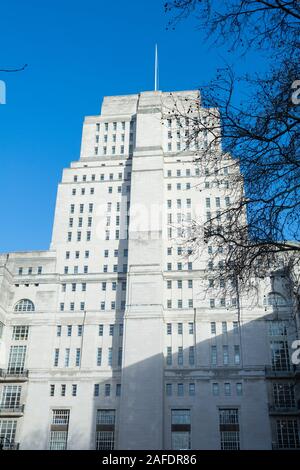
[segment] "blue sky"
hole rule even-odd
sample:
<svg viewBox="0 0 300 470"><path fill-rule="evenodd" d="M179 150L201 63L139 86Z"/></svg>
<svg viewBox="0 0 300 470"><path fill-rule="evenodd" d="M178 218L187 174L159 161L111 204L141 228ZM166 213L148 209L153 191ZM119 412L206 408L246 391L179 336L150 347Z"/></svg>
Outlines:
<svg viewBox="0 0 300 470"><path fill-rule="evenodd" d="M1 213L0 252L48 249L50 242L57 186L63 168L79 158L82 122L85 115L99 114L102 96L134 93L153 89L154 42L159 44L160 88L164 91L196 88L213 77L217 67L224 66L225 61L233 62L238 71L251 70L258 64L252 55L245 58L227 54L226 48L211 47L204 39L203 34L196 28L197 22L192 18L177 25L175 31L165 29L169 18L164 12L164 0L116 0L109 2L102 0L51 0L12 0L1 4L0 57L0 68L15 67L28 63L28 67L24 72L13 74L0 73L0 80L5 80L7 89L7 104L0 106L0 148L1 166L0 209Z"/></svg>

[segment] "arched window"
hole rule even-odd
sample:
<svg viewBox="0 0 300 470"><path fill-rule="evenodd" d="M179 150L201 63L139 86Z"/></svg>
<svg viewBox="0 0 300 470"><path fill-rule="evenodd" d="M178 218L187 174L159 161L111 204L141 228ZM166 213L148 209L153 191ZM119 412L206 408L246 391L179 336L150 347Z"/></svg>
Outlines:
<svg viewBox="0 0 300 470"><path fill-rule="evenodd" d="M28 299L21 299L21 300L17 302L14 308L14 311L17 312L30 312L36 310L32 301Z"/></svg>
<svg viewBox="0 0 300 470"><path fill-rule="evenodd" d="M270 292L264 299L264 305L272 306L276 307L281 306L286 306L287 304L287 302L284 296L279 293L275 292Z"/></svg>

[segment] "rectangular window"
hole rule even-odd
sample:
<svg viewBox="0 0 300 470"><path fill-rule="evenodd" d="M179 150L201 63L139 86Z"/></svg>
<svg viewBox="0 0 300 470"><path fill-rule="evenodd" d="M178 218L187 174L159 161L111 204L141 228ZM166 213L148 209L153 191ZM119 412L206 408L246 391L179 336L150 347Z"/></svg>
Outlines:
<svg viewBox="0 0 300 470"><path fill-rule="evenodd" d="M10 351L10 353L8 363L8 373L11 374L17 374L15 375L21 374L24 372L24 368L26 352L26 346L11 346Z"/></svg>
<svg viewBox="0 0 300 470"><path fill-rule="evenodd" d="M171 412L171 422L172 444L172 450L187 450L191 449L191 425L190 410L182 409L178 410L174 409Z"/></svg>
<svg viewBox="0 0 300 470"><path fill-rule="evenodd" d="M238 396L242 396L243 392L242 394L242 383L236 383L236 395Z"/></svg>
<svg viewBox="0 0 300 470"><path fill-rule="evenodd" d="M69 422L69 418L70 410L53 410L52 425L50 431L50 437L49 450L67 450L68 428Z"/></svg>
<svg viewBox="0 0 300 470"><path fill-rule="evenodd" d="M113 351L111 347L109 348L108 349L108 366L112 366L112 362L113 356L112 358Z"/></svg>
<svg viewBox="0 0 300 470"><path fill-rule="evenodd" d="M235 365L239 365L240 363L240 346L238 345L234 345L234 363Z"/></svg>
<svg viewBox="0 0 300 470"><path fill-rule="evenodd" d="M239 422L238 409L219 409L219 423L221 446L221 450L240 450L240 441Z"/></svg>
<svg viewBox="0 0 300 470"><path fill-rule="evenodd" d="M219 384L217 383L213 383L212 386L212 390L213 396L219 396Z"/></svg>
<svg viewBox="0 0 300 470"><path fill-rule="evenodd" d="M272 369L275 370L287 371L290 370L290 363L289 356L288 345L287 341L271 341L270 345L271 347L271 351Z"/></svg>
<svg viewBox="0 0 300 470"><path fill-rule="evenodd" d="M190 346L189 349L189 365L193 366L195 363L195 353L194 346Z"/></svg>
<svg viewBox="0 0 300 470"><path fill-rule="evenodd" d="M114 450L114 437L115 431L114 433L115 417L115 410L97 410L96 429L96 450Z"/></svg>
<svg viewBox="0 0 300 470"><path fill-rule="evenodd" d="M97 349L97 366L101 366L102 362L102 349L103 348L99 347Z"/></svg>
<svg viewBox="0 0 300 470"><path fill-rule="evenodd" d="M189 383L189 396L195 396L195 383Z"/></svg>
<svg viewBox="0 0 300 470"><path fill-rule="evenodd" d="M64 367L69 367L70 353L70 348L66 348L65 351L65 356Z"/></svg>
<svg viewBox="0 0 300 470"><path fill-rule="evenodd" d="M184 396L184 385L181 383L180 382L177 386L177 395L181 397Z"/></svg>
<svg viewBox="0 0 300 470"><path fill-rule="evenodd" d="M99 397L100 391L100 384L94 384L94 397Z"/></svg>
<svg viewBox="0 0 300 470"><path fill-rule="evenodd" d="M269 336L286 336L287 334L287 326L285 321L280 321L272 320L274 321L269 321L267 322L268 326L268 330Z"/></svg>
<svg viewBox="0 0 300 470"><path fill-rule="evenodd" d="M215 346L211 346L211 364L213 365L217 365L217 347Z"/></svg>
<svg viewBox="0 0 300 470"><path fill-rule="evenodd" d="M15 448L14 447L15 436L16 434L17 420L4 419L0 419L0 433L1 441L3 444L3 450L7 450Z"/></svg>
<svg viewBox="0 0 300 470"><path fill-rule="evenodd" d="M183 365L183 347L178 347L178 365L181 366Z"/></svg>
<svg viewBox="0 0 300 470"><path fill-rule="evenodd" d="M122 365L122 347L119 347L118 352L118 366L121 367Z"/></svg>
<svg viewBox="0 0 300 470"><path fill-rule="evenodd" d="M229 356L228 347L227 345L223 345L223 365L228 365L229 363Z"/></svg>
<svg viewBox="0 0 300 470"><path fill-rule="evenodd" d="M25 325L22 325L18 326L14 326L13 328L12 339L16 341L23 340L27 340L28 338L29 326Z"/></svg>
<svg viewBox="0 0 300 470"><path fill-rule="evenodd" d="M166 364L169 366L173 365L172 364L172 349L171 347L167 347L167 349Z"/></svg>
<svg viewBox="0 0 300 470"><path fill-rule="evenodd" d="M300 449L300 437L299 422L295 419L289 419L284 418L284 419L276 419L277 443L279 449Z"/></svg>
<svg viewBox="0 0 300 470"><path fill-rule="evenodd" d="M78 367L80 366L81 358L81 350L80 348L76 348L75 366Z"/></svg>
<svg viewBox="0 0 300 470"><path fill-rule="evenodd" d="M57 347L54 351L54 366L56 367L58 366L59 356L59 350Z"/></svg>
<svg viewBox="0 0 300 470"><path fill-rule="evenodd" d="M273 383L273 401L275 409L279 409L283 410L286 409L286 410L294 408L296 404L295 397L295 386L291 383L279 382L281 383Z"/></svg>
<svg viewBox="0 0 300 470"><path fill-rule="evenodd" d="M23 388L19 385L5 385L3 388L2 392L0 408L13 410L19 408L20 406L21 388Z"/></svg>

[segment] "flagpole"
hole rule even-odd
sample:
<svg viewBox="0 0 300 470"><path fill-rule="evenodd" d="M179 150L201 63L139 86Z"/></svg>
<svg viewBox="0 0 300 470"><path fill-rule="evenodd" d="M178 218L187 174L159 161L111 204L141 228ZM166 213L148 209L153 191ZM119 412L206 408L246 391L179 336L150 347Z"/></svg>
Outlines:
<svg viewBox="0 0 300 470"><path fill-rule="evenodd" d="M155 46L155 91L157 91L158 80L156 79L158 78L157 75L158 65L157 48L157 43Z"/></svg>

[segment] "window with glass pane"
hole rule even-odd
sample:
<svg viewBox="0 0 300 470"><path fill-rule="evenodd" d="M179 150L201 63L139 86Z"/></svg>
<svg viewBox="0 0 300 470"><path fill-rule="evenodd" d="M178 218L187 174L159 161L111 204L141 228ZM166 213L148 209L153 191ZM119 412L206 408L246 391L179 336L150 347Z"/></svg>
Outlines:
<svg viewBox="0 0 300 470"><path fill-rule="evenodd" d="M295 407L295 399L294 384L290 383L287 383L282 382L278 383L273 383L273 394L274 406L277 408L281 408L286 409Z"/></svg>
<svg viewBox="0 0 300 470"><path fill-rule="evenodd" d="M66 431L50 431L50 439L49 450L66 450L67 448L67 444L68 432Z"/></svg>
<svg viewBox="0 0 300 470"><path fill-rule="evenodd" d="M52 421L50 431L49 450L67 450L68 428L69 422L70 410L66 409L57 409L52 411Z"/></svg>
<svg viewBox="0 0 300 470"><path fill-rule="evenodd" d="M272 341L270 345L271 345L271 353L272 369L275 370L287 371L290 370L290 361L289 356L288 345L287 341Z"/></svg>
<svg viewBox="0 0 300 470"><path fill-rule="evenodd" d="M281 449L299 449L300 447L299 421L296 419L278 419L276 422L277 437L278 447Z"/></svg>
<svg viewBox="0 0 300 470"><path fill-rule="evenodd" d="M27 340L28 338L29 326L21 325L17 325L19 326L14 326L13 329L12 339L17 341L22 340Z"/></svg>
<svg viewBox="0 0 300 470"><path fill-rule="evenodd" d="M278 321L274 320L276 321L268 321L268 331L270 336L286 336L287 334L287 322L283 321Z"/></svg>
<svg viewBox="0 0 300 470"><path fill-rule="evenodd" d="M178 365L183 365L183 347L178 347Z"/></svg>
<svg viewBox="0 0 300 470"><path fill-rule="evenodd" d="M114 449L114 434L115 414L115 410L97 410L96 429L96 450L110 450Z"/></svg>
<svg viewBox="0 0 300 470"><path fill-rule="evenodd" d="M24 369L26 350L26 346L11 346L10 350L10 354L8 364L8 373L13 374L19 374L23 373Z"/></svg>
<svg viewBox="0 0 300 470"><path fill-rule="evenodd" d="M172 349L171 347L167 347L167 351L166 364L168 365L172 365Z"/></svg>
<svg viewBox="0 0 300 470"><path fill-rule="evenodd" d="M288 305L286 300L280 293L272 292L273 293L269 293L264 299L264 305L267 305L275 307L284 306Z"/></svg>
<svg viewBox="0 0 300 470"><path fill-rule="evenodd" d="M3 449L9 449L13 448L16 432L17 422L16 420L12 420L2 419L4 420L0 420L0 440L2 444L3 442Z"/></svg>
<svg viewBox="0 0 300 470"><path fill-rule="evenodd" d="M58 410L53 410L52 420L52 424L55 425L68 425L69 421L69 418L70 410L62 409L56 409Z"/></svg>
<svg viewBox="0 0 300 470"><path fill-rule="evenodd" d="M228 365L229 363L229 354L228 347L227 345L223 345L223 363L224 365Z"/></svg>
<svg viewBox="0 0 300 470"><path fill-rule="evenodd" d="M96 434L96 450L113 450L114 448L114 431L97 431Z"/></svg>
<svg viewBox="0 0 300 470"><path fill-rule="evenodd" d="M115 423L115 410L107 409L99 409L101 410L97 410L97 423L98 425L103 424L109 424L114 425Z"/></svg>
<svg viewBox="0 0 300 470"><path fill-rule="evenodd" d="M8 409L12 409L16 408L20 406L21 386L17 385L8 385L3 388L0 407L3 408Z"/></svg>
<svg viewBox="0 0 300 470"><path fill-rule="evenodd" d="M240 448L239 418L238 413L238 409L219 409L219 421L221 444L221 450L239 450Z"/></svg>
<svg viewBox="0 0 300 470"><path fill-rule="evenodd" d="M172 450L186 450L191 449L191 443L190 414L190 410L183 409L179 410L171 410L172 436Z"/></svg>
<svg viewBox="0 0 300 470"><path fill-rule="evenodd" d="M28 299L23 299L19 301L18 301L14 309L15 312L25 312L34 311L35 309L33 302Z"/></svg>
<svg viewBox="0 0 300 470"><path fill-rule="evenodd" d="M212 365L216 365L217 363L217 347L215 346L211 346L211 363Z"/></svg>

